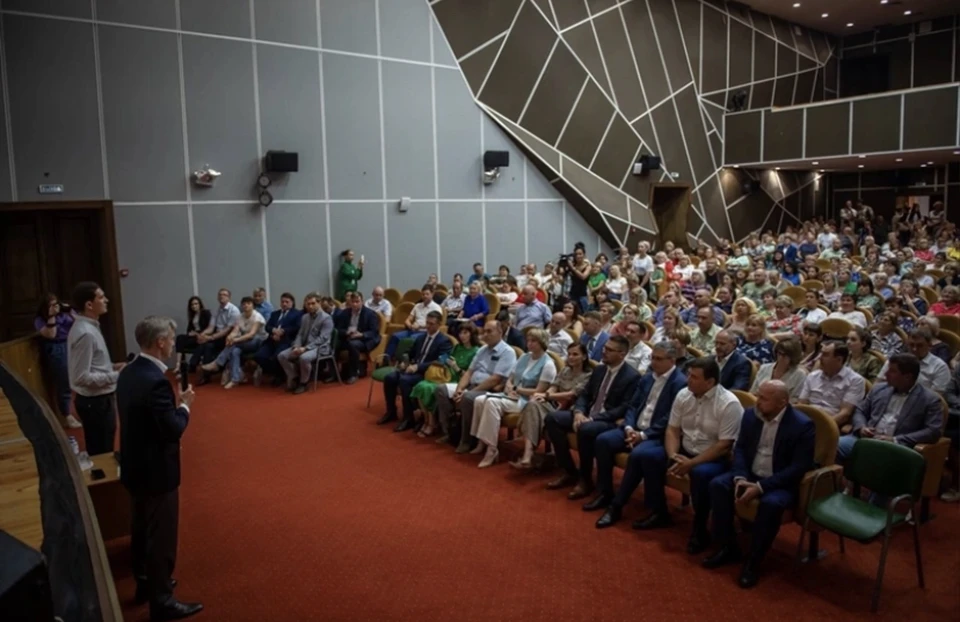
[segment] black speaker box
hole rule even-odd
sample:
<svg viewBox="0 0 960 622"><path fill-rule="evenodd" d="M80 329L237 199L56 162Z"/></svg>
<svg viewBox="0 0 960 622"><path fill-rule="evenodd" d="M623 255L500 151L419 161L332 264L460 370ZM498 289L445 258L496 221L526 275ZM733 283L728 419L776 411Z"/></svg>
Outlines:
<svg viewBox="0 0 960 622"><path fill-rule="evenodd" d="M659 170L661 166L661 157L654 155L649 155L645 154L640 156L639 160L643 167L644 172L652 170Z"/></svg>
<svg viewBox="0 0 960 622"><path fill-rule="evenodd" d="M485 151L483 159L484 168L489 170L494 168L507 167L509 166L509 151Z"/></svg>
<svg viewBox="0 0 960 622"><path fill-rule="evenodd" d="M5 622L35 622L50 621L54 619L52 597L46 565L41 554L4 532L0 531L0 577L0 618Z"/></svg>
<svg viewBox="0 0 960 622"><path fill-rule="evenodd" d="M264 160L264 171L270 173L286 173L298 171L298 152L272 151L267 151Z"/></svg>

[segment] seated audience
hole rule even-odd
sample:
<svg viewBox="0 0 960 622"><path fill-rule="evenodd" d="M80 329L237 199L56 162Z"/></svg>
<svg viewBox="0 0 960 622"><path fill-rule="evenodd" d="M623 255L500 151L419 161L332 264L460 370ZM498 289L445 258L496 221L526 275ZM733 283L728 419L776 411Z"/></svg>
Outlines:
<svg viewBox="0 0 960 622"><path fill-rule="evenodd" d="M884 303L879 296L874 293L874 286L872 282L869 278L864 278L858 283L857 290L857 303L860 308L865 308L871 311L875 317L884 310Z"/></svg>
<svg viewBox="0 0 960 622"><path fill-rule="evenodd" d="M848 364L851 369L859 374L866 380L871 382L875 381L883 364L880 359L870 352L872 345L872 336L866 329L856 326L850 332L846 341L849 352Z"/></svg>
<svg viewBox="0 0 960 622"><path fill-rule="evenodd" d="M627 285L627 279L621 275L619 266L613 264L610 268L608 277L605 283L608 296L610 300L623 300Z"/></svg>
<svg viewBox="0 0 960 622"><path fill-rule="evenodd" d="M753 280L747 283L743 287L743 295L754 303L755 306L760 306L763 301L763 293L770 288L767 278L767 271L761 268L754 271L753 276Z"/></svg>
<svg viewBox="0 0 960 622"><path fill-rule="evenodd" d="M555 353L564 360L567 354L569 345L575 341L570 334L564 327L566 323L566 316L561 312L557 312L552 315L550 323L548 327L549 337L548 351Z"/></svg>
<svg viewBox="0 0 960 622"><path fill-rule="evenodd" d="M748 318L745 332L738 342L737 350L749 360L762 364L774 361L773 349L774 343L766 334L766 322L760 315L756 314Z"/></svg>
<svg viewBox="0 0 960 622"><path fill-rule="evenodd" d="M432 286L425 284L421 289L421 301L415 304L404 323L405 328L392 334L385 349L385 357L389 360L394 360L394 355L401 339L420 336L426 329L426 322L428 314L434 311L441 314L442 319L441 307L433 301L433 294L434 290Z"/></svg>
<svg viewBox="0 0 960 622"><path fill-rule="evenodd" d="M841 295L839 309L828 315L828 318L838 318L843 319L858 327L866 328L868 323L864 314L856 308L856 295L845 293Z"/></svg>
<svg viewBox="0 0 960 622"><path fill-rule="evenodd" d="M254 301L254 308L262 317L267 318L271 315L274 309L272 304L267 299L265 287L257 287L253 292L252 296Z"/></svg>
<svg viewBox="0 0 960 622"><path fill-rule="evenodd" d="M626 336L627 328L629 322L636 321L641 321L639 318L639 307L634 304L625 304L621 309L619 314L614 317L614 322L610 330L608 331L611 336L616 335L621 335Z"/></svg>
<svg viewBox="0 0 960 622"><path fill-rule="evenodd" d="M747 298L738 298L733 305L733 312L727 329L739 335L743 334L746 329L746 323L750 316L757 314L756 306L752 300Z"/></svg>
<svg viewBox="0 0 960 622"><path fill-rule="evenodd" d="M460 435L456 453L468 453L472 448L470 434L473 423L475 402L476 398L490 391L500 390L516 364L517 358L516 353L503 339L501 324L496 321L489 321L484 325L482 339L484 344L474 357L469 367L452 390L446 385L438 385L435 390L438 421L442 431L442 437L436 442L442 444L451 440L451 422L457 408L461 416Z"/></svg>
<svg viewBox="0 0 960 622"><path fill-rule="evenodd" d="M453 333L456 333L456 327L459 323L460 314L463 309L466 297L462 290L462 284L454 283L451 288L450 293L446 295L440 303L441 308L446 311L446 321L448 329Z"/></svg>
<svg viewBox="0 0 960 622"><path fill-rule="evenodd" d="M526 333L527 352L519 358L501 393L489 393L476 397L474 405L475 415L478 411L480 415L473 417L470 434L479 441L471 453L476 454L484 452L484 457L478 465L479 468L486 468L495 464L499 456L498 444L502 418L504 414L521 412L533 395L544 393L557 377L557 366L547 352L548 332L541 328L533 328Z"/></svg>
<svg viewBox="0 0 960 622"><path fill-rule="evenodd" d="M176 351L182 353L195 352L199 345L198 338L210 325L212 317L210 310L205 308L199 296L192 296L188 302L186 334L178 335L176 339ZM189 369L191 373L196 372L196 356L191 358Z"/></svg>
<svg viewBox="0 0 960 622"><path fill-rule="evenodd" d="M725 317L723 311L713 305L710 290L705 288L697 289L694 296L693 306L681 312L681 319L684 324L693 324L697 323L697 314L699 309L706 308L712 313L712 317L715 324L721 328L725 322Z"/></svg>
<svg viewBox="0 0 960 622"><path fill-rule="evenodd" d="M254 309L254 299L250 297L243 297L241 301L241 313L233 329L226 337L225 347L214 361L200 367L205 373L215 373L229 365L229 374L223 374L223 385L225 389L232 389L243 381L242 355L255 353L266 336L264 328L265 320L261 314Z"/></svg>
<svg viewBox="0 0 960 622"><path fill-rule="evenodd" d="M916 325L917 328L927 328L933 337L930 352L949 365L951 360L951 353L950 346L946 343L939 339L940 331L940 319L936 316L929 315L918 318Z"/></svg>
<svg viewBox="0 0 960 622"><path fill-rule="evenodd" d="M61 305L56 295L48 293L40 302L34 324L39 339L43 364L49 376L54 382L56 403L63 426L69 429L77 429L83 426L71 413L72 390L70 386L67 343L67 337L74 322L74 317L68 305ZM193 297L188 305L188 315L195 299L197 304L202 309L199 298ZM183 336L177 336L178 348ZM209 312L207 312L207 321L209 324Z"/></svg>
<svg viewBox="0 0 960 622"><path fill-rule="evenodd" d="M819 324L805 324L802 330L801 337L801 341L803 357L801 361L801 365L808 373L813 371L819 367L819 361L821 354L823 340L824 336Z"/></svg>
<svg viewBox="0 0 960 622"><path fill-rule="evenodd" d="M774 348L775 361L760 366L750 392L756 395L764 383L771 380L782 382L785 386L791 400L795 400L798 396L808 373L800 364L802 357L800 341L794 337L777 342Z"/></svg>
<svg viewBox="0 0 960 622"><path fill-rule="evenodd" d="M858 403L852 419L852 432L841 437L838 445L837 460L841 465L848 459L858 438L869 438L891 442L908 447L919 444L936 442L941 436L943 411L940 397L920 382L921 362L912 354L897 354L890 358L885 368L885 383L876 385L866 398Z"/></svg>
<svg viewBox="0 0 960 622"><path fill-rule="evenodd" d="M654 345L663 341L670 339L670 335L679 327L683 327L680 321L680 314L678 310L671 308L666 310L662 317L662 323L655 330L652 337L650 339L650 343Z"/></svg>
<svg viewBox="0 0 960 622"><path fill-rule="evenodd" d="M638 322L634 321L629 323L626 336L630 348L626 358L627 364L637 370L640 375L645 374L650 364L652 353L651 347L644 343L643 338L645 328Z"/></svg>
<svg viewBox="0 0 960 622"><path fill-rule="evenodd" d="M915 328L908 337L907 343L909 351L919 360L920 369L919 380L920 384L936 393L941 394L947 390L951 378L949 366L941 359L931 352L933 337L928 327ZM879 373L880 377L885 378L889 363L889 359Z"/></svg>
<svg viewBox="0 0 960 622"><path fill-rule="evenodd" d="M289 293L282 293L280 300L280 308L271 313L265 327L266 338L262 342L254 357L258 369L254 373L254 383L258 385L264 372L274 376L274 386L278 386L283 383L284 376L278 362L279 353L289 348L299 330L303 312L295 308L295 297Z"/></svg>
<svg viewBox="0 0 960 622"><path fill-rule="evenodd" d="M569 500L579 500L591 494L594 488L593 471L595 440L602 433L617 427L616 421L623 417L639 376L635 369L624 363L629 345L625 337L617 336L608 339L603 346L602 364L595 368L586 389L581 393L572 409L552 412L545 419L546 433L553 444L558 464L564 475L546 485L548 489L560 489L576 484L575 489L568 494ZM574 464L567 435L572 432L576 434L579 454L579 468Z"/></svg>
<svg viewBox="0 0 960 622"><path fill-rule="evenodd" d="M460 324L458 332L458 342L447 357L441 356L430 365L438 369L437 377L428 379L430 367L422 380L413 387L410 393L410 400L418 403L423 419L423 424L417 435L422 438L433 436L437 427L435 414L436 408L435 392L438 385L443 384L450 390L455 390L456 384L469 367L480 347L479 332L475 324L467 322ZM445 378L448 382L440 382Z"/></svg>
<svg viewBox="0 0 960 622"><path fill-rule="evenodd" d="M676 357L675 364L680 371L686 373L687 365L696 358L688 352L687 348L690 344L690 334L686 327L679 326L672 332L668 341L672 344L676 353Z"/></svg>
<svg viewBox="0 0 960 622"><path fill-rule="evenodd" d="M616 313L616 309L612 303L608 301L602 301L597 306L597 310L600 314L601 318L601 330L609 335L613 329L616 323L614 319Z"/></svg>
<svg viewBox="0 0 960 622"><path fill-rule="evenodd" d="M757 404L743 413L735 447L732 469L710 481L709 489L713 522L712 539L720 546L717 552L703 560L703 566L709 569L740 562L742 556L735 529L736 505L759 501L750 535L750 545L737 582L741 588L751 588L757 583L759 566L778 534L784 512L793 508L798 499L800 484L805 474L814 467L816 425L805 415L789 405L789 391L783 382L769 379L761 385L757 394Z"/></svg>
<svg viewBox="0 0 960 622"><path fill-rule="evenodd" d="M719 384L728 390L738 390L745 391L749 390L752 371L752 363L737 348L737 339L734 334L724 330L717 334L715 358L719 368Z"/></svg>
<svg viewBox="0 0 960 622"><path fill-rule="evenodd" d="M551 413L559 409L568 409L576 400L585 387L591 376L591 367L585 346L580 343L569 343L564 366L552 383L544 392L535 394L523 407L519 424L519 431L524 439L524 449L522 457L510 465L519 469L527 469L532 467L534 452L539 445L542 437L545 418Z"/></svg>
<svg viewBox="0 0 960 622"><path fill-rule="evenodd" d="M675 398L686 386L687 378L676 366L676 352L670 342L664 342L655 346L651 362L651 371L640 379L631 398L622 423L617 427L598 435L595 444L596 452L598 496L584 506L585 511L609 508L596 523L596 528L605 528L614 525L621 517L623 508L643 478L642 464L645 454L662 450L663 437ZM630 456L619 487L615 494L613 480L613 471L615 455L622 452L629 452Z"/></svg>
<svg viewBox="0 0 960 622"><path fill-rule="evenodd" d="M227 336L232 332L240 315L240 311L230 300L231 292L224 288L218 291L218 299L219 305L213 317L213 321L201 332L196 337L198 346L191 358L190 366L195 369L201 363L205 364L214 361L226 345ZM201 374L196 385L201 386L208 382L206 374Z"/></svg>
<svg viewBox="0 0 960 622"><path fill-rule="evenodd" d="M820 368L808 375L798 397L798 403L811 405L821 409L834 418L837 424L841 428L849 422L855 407L865 395L865 379L846 365L849 353L846 344L838 341L830 341L823 345L820 358Z"/></svg>
<svg viewBox="0 0 960 622"><path fill-rule="evenodd" d="M600 313L593 311L585 313L583 317L584 322L583 333L580 340L587 348L590 359L596 361L601 360L604 345L609 337L608 333L602 331L602 319Z"/></svg>
<svg viewBox="0 0 960 622"><path fill-rule="evenodd" d="M287 381L287 391L301 395L306 389L313 363L320 357L330 356L333 330L333 319L320 308L320 296L316 294L307 294L305 301L305 311L302 315L299 329L289 348L280 352L277 359L285 373Z"/></svg>
<svg viewBox="0 0 960 622"><path fill-rule="evenodd" d="M442 314L438 311L429 311L426 320L426 331L417 335L408 360L400 363L395 370L384 379L384 394L386 405L386 412L377 422L378 426L397 420L396 398L399 391L403 410L403 418L393 431L400 432L415 428L414 409L411 393L414 387L423 379L428 368L443 356L451 354L452 346L450 339L439 330L442 324Z"/></svg>
<svg viewBox="0 0 960 622"><path fill-rule="evenodd" d="M766 320L766 330L772 339L777 340L789 338L800 334L802 322L800 315L793 313L793 299L788 296L782 295L775 298L775 315Z"/></svg>
<svg viewBox="0 0 960 622"><path fill-rule="evenodd" d="M475 326L479 327L483 326L490 311L488 302L482 293L480 281L472 281L468 287L468 294L464 300L463 306L461 310L458 314L459 319L473 322Z"/></svg>
<svg viewBox="0 0 960 622"><path fill-rule="evenodd" d="M382 314L385 322L390 322L393 312L393 307L390 301L384 298L384 289L378 286L373 289L371 297L365 302L365 306L373 311L378 312Z"/></svg>
<svg viewBox="0 0 960 622"><path fill-rule="evenodd" d="M497 297L503 309L514 303L518 297L516 281L513 276L508 276L501 281L497 286Z"/></svg>
<svg viewBox="0 0 960 622"><path fill-rule="evenodd" d="M562 311L566 318L566 325L563 327L572 331L576 339L580 339L583 332L583 324L580 318L581 310L576 301L568 301L562 306Z"/></svg>
<svg viewBox="0 0 960 622"><path fill-rule="evenodd" d="M705 354L714 354L715 350L715 341L716 337L722 330L714 321L712 309L705 307L698 309L696 314L697 322L696 328L691 332L691 345L698 350Z"/></svg>
<svg viewBox="0 0 960 622"><path fill-rule="evenodd" d="M339 302L333 298L328 296L324 296L320 298L320 307L323 312L331 316L331 318L337 314L340 310L341 306Z"/></svg>
<svg viewBox="0 0 960 622"><path fill-rule="evenodd" d="M544 328L551 322L551 309L545 304L536 298L537 291L534 286L529 284L522 288L521 297L521 303L518 307L516 313L516 329L523 331L526 327Z"/></svg>
<svg viewBox="0 0 960 622"><path fill-rule="evenodd" d="M674 310L679 314L681 310L679 295L671 289L664 292L660 299L660 303L657 309L654 313L653 318L654 324L658 327L662 325L664 314L670 310Z"/></svg>
<svg viewBox="0 0 960 622"><path fill-rule="evenodd" d="M932 315L960 315L960 288L949 284L940 291L941 300L930 305L929 313Z"/></svg>
<svg viewBox="0 0 960 622"><path fill-rule="evenodd" d="M872 335L872 340L875 348L883 355L888 358L903 351L904 345L900 335L896 332L897 324L897 316L893 312L887 311L878 316Z"/></svg>
<svg viewBox="0 0 960 622"><path fill-rule="evenodd" d="M508 309L504 308L497 313L496 318L500 325L503 339L509 346L518 348L525 351L526 347L526 340L522 331L511 325L511 317Z"/></svg>
<svg viewBox="0 0 960 622"><path fill-rule="evenodd" d="M901 279L899 286L899 292L903 309L912 313L916 316L922 316L927 314L928 308L927 301L919 295L919 286L916 280L912 278L905 277Z"/></svg>
<svg viewBox="0 0 960 622"><path fill-rule="evenodd" d="M347 294L346 309L334 318L334 325L338 335L338 351L347 351L348 359L342 370L341 375L346 378L346 384L354 384L358 378L366 375L366 363L360 364L360 353L369 353L379 345L381 339L379 318L377 314L364 306L362 297L359 292L351 292Z"/></svg>
<svg viewBox="0 0 960 622"><path fill-rule="evenodd" d="M486 285L491 279L490 275L486 274L483 266L480 262L473 264L473 271L467 281L468 286L476 282L481 288L486 287Z"/></svg>

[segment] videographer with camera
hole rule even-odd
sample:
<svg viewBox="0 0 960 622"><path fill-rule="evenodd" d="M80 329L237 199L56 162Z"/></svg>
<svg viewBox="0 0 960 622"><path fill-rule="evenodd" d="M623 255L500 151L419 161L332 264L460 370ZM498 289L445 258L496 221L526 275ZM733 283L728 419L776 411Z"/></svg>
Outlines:
<svg viewBox="0 0 960 622"><path fill-rule="evenodd" d="M34 324L40 340L43 362L55 384L55 396L64 428L79 429L83 425L72 415L70 407L72 394L69 379L67 344L67 337L74 322L74 317L70 306L66 303L61 303L56 295L49 293L40 301Z"/></svg>
<svg viewBox="0 0 960 622"><path fill-rule="evenodd" d="M589 308L588 289L588 281L591 271L591 262L586 258L585 245L581 242L576 242L573 254L560 255L558 266L563 267L570 281L569 298L577 302L583 313Z"/></svg>

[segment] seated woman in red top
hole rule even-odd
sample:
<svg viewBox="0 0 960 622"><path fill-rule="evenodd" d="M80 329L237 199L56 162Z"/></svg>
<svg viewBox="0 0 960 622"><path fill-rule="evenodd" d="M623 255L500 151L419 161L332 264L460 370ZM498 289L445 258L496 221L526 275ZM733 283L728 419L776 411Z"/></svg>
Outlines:
<svg viewBox="0 0 960 622"><path fill-rule="evenodd" d="M928 315L960 315L960 288L953 286L947 286L942 289L941 294L941 300L930 306Z"/></svg>

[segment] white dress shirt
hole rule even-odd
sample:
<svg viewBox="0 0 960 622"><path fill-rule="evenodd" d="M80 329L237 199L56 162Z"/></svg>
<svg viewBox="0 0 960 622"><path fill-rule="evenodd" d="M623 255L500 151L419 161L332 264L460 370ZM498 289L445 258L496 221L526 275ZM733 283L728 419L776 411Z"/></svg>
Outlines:
<svg viewBox="0 0 960 622"><path fill-rule="evenodd" d="M757 411L757 415L763 422L763 426L752 465L751 470L757 477L763 479L773 475L773 455L777 433L782 419L785 412L785 407L771 420L766 420Z"/></svg>
<svg viewBox="0 0 960 622"><path fill-rule="evenodd" d="M573 343L573 339L567 331L561 328L557 333L549 335L550 337L547 350L556 354L561 357L561 359L565 361L567 356L567 349L570 344Z"/></svg>
<svg viewBox="0 0 960 622"><path fill-rule="evenodd" d="M948 365L943 360L929 352L926 357L920 361L920 374L918 381L922 386L938 394L943 394L946 390L951 378L951 373ZM878 375L878 382L883 381L890 361L885 362Z"/></svg>
<svg viewBox="0 0 960 622"><path fill-rule="evenodd" d="M832 312L827 318L837 318L846 320L852 324L863 328L867 328L867 321L865 316L862 312L854 310L850 312L836 311Z"/></svg>
<svg viewBox="0 0 960 622"><path fill-rule="evenodd" d="M392 316L393 310L392 304L386 298L382 298L379 303L375 303L372 297L365 302L366 307L374 311L379 312L383 315L385 320L389 322Z"/></svg>
<svg viewBox="0 0 960 622"><path fill-rule="evenodd" d="M687 388L682 389L677 396L671 411L669 426L681 428L681 448L694 456L699 455L720 440L737 440L744 408L733 393L718 384L698 398Z"/></svg>
<svg viewBox="0 0 960 622"><path fill-rule="evenodd" d="M649 427L655 409L664 385L676 368L672 366L669 371L662 375L658 375L654 372L654 383L651 389L645 406L638 419L637 426L642 431ZM628 425L625 429L631 429Z"/></svg>
<svg viewBox="0 0 960 622"><path fill-rule="evenodd" d="M894 436L897 425L901 412L912 388L908 391L903 393L894 392L889 399L886 410L875 428L874 432L878 435Z"/></svg>
<svg viewBox="0 0 960 622"><path fill-rule="evenodd" d="M863 399L865 392L865 379L848 366L844 366L840 371L832 377L827 376L822 370L816 370L808 375L800 391L799 400L805 400L815 407L822 408L831 413L838 413L845 403L854 406Z"/></svg>
<svg viewBox="0 0 960 622"><path fill-rule="evenodd" d="M626 357L625 362L638 371L641 375L645 374L650 365L652 356L652 349L642 341L641 341L629 351Z"/></svg>

